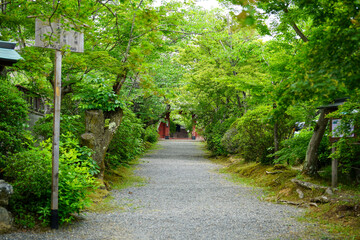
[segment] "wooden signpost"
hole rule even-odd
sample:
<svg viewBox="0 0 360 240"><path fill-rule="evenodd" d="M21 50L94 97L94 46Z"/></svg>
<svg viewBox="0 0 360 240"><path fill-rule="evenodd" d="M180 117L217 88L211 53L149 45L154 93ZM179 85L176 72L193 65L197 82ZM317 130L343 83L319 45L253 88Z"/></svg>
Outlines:
<svg viewBox="0 0 360 240"><path fill-rule="evenodd" d="M343 134L339 134L340 132L340 127L341 119L332 119L331 117L330 122L330 131L331 135L329 136L329 140L333 145L332 149L332 153L335 153L336 149L334 145L334 143L338 141L339 139L344 137L348 138L352 138L355 137L354 130L354 126L350 126L349 132L352 134L345 136ZM332 188L336 188L338 184L338 159L337 159L333 157L332 160ZM348 99L344 98L341 98L343 99L336 99L334 103L327 105L319 107L317 108L320 109L325 109L329 111L330 112L336 111L340 105L341 105Z"/></svg>
<svg viewBox="0 0 360 240"><path fill-rule="evenodd" d="M349 132L352 134L345 136L344 134L340 134L340 130L341 119L330 119L330 130L331 134L329 138L329 141L333 144L339 140L339 139L344 137L348 138L352 138L355 137L354 130L354 125L350 126ZM332 188L336 188L338 184L338 159L337 159L333 157L332 160ZM332 149L332 153L334 154L337 148L333 146Z"/></svg>
<svg viewBox="0 0 360 240"><path fill-rule="evenodd" d="M75 31L71 29L67 30L64 30L60 20L44 21L39 19L35 19L35 45L39 47L49 48L51 49L60 50L67 47L69 48L71 52L84 52L84 34L80 32Z"/></svg>
<svg viewBox="0 0 360 240"><path fill-rule="evenodd" d="M72 31L74 30L67 31L63 31L60 20L52 21L52 22L36 19L35 30L35 46L39 47L55 49L54 78L54 107L53 130L52 157L52 184L51 207L51 229L58 229L59 225L58 204L58 193L59 171L59 154L60 132L60 119L61 97L61 79L62 57L62 49L68 47L73 52L83 52L84 48L84 38L83 33Z"/></svg>

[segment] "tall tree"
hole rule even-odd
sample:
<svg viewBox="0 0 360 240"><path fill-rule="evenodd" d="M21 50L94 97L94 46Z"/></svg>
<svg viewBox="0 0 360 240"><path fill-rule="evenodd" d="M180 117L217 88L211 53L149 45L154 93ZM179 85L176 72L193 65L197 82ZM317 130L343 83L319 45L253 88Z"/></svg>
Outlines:
<svg viewBox="0 0 360 240"><path fill-rule="evenodd" d="M223 15L215 11L206 13L203 18L207 25L206 32L192 39L191 43L181 48L179 52L179 60L187 71L184 77L186 84L183 90L183 96L180 101L182 108L196 115L197 126L204 128L204 134L208 141L208 146L213 145L221 154L220 143L222 136L230 125L236 118L241 116L256 103L262 102L264 87L269 83L264 70L260 67L262 61L261 54L262 42L257 40L258 33L250 28L243 27L236 22L232 17Z"/></svg>
<svg viewBox="0 0 360 240"><path fill-rule="evenodd" d="M240 1L234 0L233 3L243 5L245 9L242 15L248 18L255 18L255 6L264 10L266 14L276 15L272 30L276 37L297 43L296 53L289 63L292 73L282 84L284 90L279 99L287 100L279 102L285 107L298 102L306 102L310 100L314 104L319 105L330 102L337 98L355 94L359 86L358 80L360 75L357 67L359 60L359 3L355 1L323 1L315 0L279 1L275 0L269 1ZM319 144L327 124L327 120L324 116L325 112L321 112L320 119L316 124L314 134L309 144L303 172L312 175L317 173L317 153ZM296 34L299 41L296 41L291 31ZM258 14L263 20L264 14Z"/></svg>
<svg viewBox="0 0 360 240"><path fill-rule="evenodd" d="M116 3L101 3L102 7L97 14L102 18L95 18L98 29L102 29L102 31L95 30L93 33L93 43L98 43L93 47L103 49L112 57L116 60L116 67L111 70L112 75L112 79L109 83L113 86L111 92L116 95L119 101L124 101L127 97L129 90L123 88L130 85L126 82L131 80L133 84L129 86L135 86L137 81L146 88L151 86L146 84L151 76L147 74L148 70L148 66L145 59L155 51L162 49L164 44L171 41L171 38L163 38L164 34L168 33L172 33L172 29L176 27L176 22L178 18L173 17L179 13L173 9L178 5L166 5L157 9L153 8L149 3L143 1L135 2L128 1ZM105 169L104 158L108 147L116 131L120 124L123 114L123 107L120 103L115 108L105 109L101 107L96 109L87 109L86 114L86 133L82 135L82 139L85 145L89 146L95 150L94 159L99 163L101 170L98 178L102 178Z"/></svg>
<svg viewBox="0 0 360 240"><path fill-rule="evenodd" d="M95 150L93 157L101 169L98 177L102 178L104 171L104 158L108 146L121 121L129 90L125 89L129 82L136 80L145 83L149 77L146 57L158 50L164 49L177 37L181 37L179 23L184 16L179 3L169 3L157 8L152 7L148 1L76 1L72 0L51 2L15 0L7 2L2 5L1 24L1 39L21 42L22 48L21 53L25 59L17 67L17 72L23 72L28 79L29 85L34 86L37 90L49 93L52 91L53 73L53 55L51 50L33 48L29 43L34 40L34 24L35 18L51 21L60 18L65 28L71 28L71 24L81 27L85 34L85 52L80 54L64 52L63 65L63 76L62 95L75 94L75 100L79 101L76 95L83 97L81 106L86 110L86 132L82 137L83 143ZM99 87L95 94L90 94L95 87ZM82 89L86 89L87 86L89 91L87 95ZM146 84L143 84L144 88L150 87Z"/></svg>

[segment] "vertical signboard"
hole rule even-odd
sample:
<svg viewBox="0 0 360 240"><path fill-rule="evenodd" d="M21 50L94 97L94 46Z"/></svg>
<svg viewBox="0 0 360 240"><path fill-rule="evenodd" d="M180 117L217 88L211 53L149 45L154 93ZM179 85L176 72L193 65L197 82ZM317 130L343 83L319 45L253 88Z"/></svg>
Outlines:
<svg viewBox="0 0 360 240"><path fill-rule="evenodd" d="M62 54L61 49L69 49L73 52L84 52L84 37L83 33L72 30L74 26L66 24L67 29L71 29L65 31L60 20L50 21L43 21L39 19L36 19L35 26L35 46L45 48L55 49L54 80L54 108L53 131L52 156L52 176L51 211L51 229L58 229L59 225L58 204L58 192L59 170L59 156L60 134L60 118L61 96L61 76Z"/></svg>

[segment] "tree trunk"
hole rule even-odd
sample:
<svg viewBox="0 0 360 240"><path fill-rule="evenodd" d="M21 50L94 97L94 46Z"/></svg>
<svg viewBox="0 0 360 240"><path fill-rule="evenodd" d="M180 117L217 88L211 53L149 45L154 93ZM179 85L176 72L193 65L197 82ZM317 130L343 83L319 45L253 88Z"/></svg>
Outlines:
<svg viewBox="0 0 360 240"><path fill-rule="evenodd" d="M275 154L278 150L279 151L280 146L279 131L279 126L277 118L275 118L273 133L274 133L274 152ZM275 102L273 105L273 109L276 109L277 108L277 104ZM278 159L278 156L275 156L275 159Z"/></svg>
<svg viewBox="0 0 360 240"><path fill-rule="evenodd" d="M279 131L279 122L276 116L274 124L274 153L275 153L280 150L280 146ZM276 103L273 104L273 109L276 109L277 107ZM275 159L278 159L279 157L275 155Z"/></svg>
<svg viewBox="0 0 360 240"><path fill-rule="evenodd" d="M280 149L280 144L279 144L280 142L278 128L279 130L279 126L278 121L275 121L274 126L274 153L280 150L279 147ZM278 159L278 156L275 156L275 159Z"/></svg>
<svg viewBox="0 0 360 240"><path fill-rule="evenodd" d="M308 146L306 154L304 166L302 172L305 174L315 176L319 174L317 173L319 164L318 163L318 157L317 155L319 146L320 146L321 141L326 129L328 121L328 117L327 119L325 115L329 113L323 109L321 110L320 111L320 116L318 121L315 127L314 132Z"/></svg>
<svg viewBox="0 0 360 240"><path fill-rule="evenodd" d="M94 151L92 156L93 160L97 163L100 168L100 171L97 176L99 179L103 179L104 175L105 167L105 156L110 143L120 124L123 116L123 109L118 109L111 112L104 112L101 110L87 110L85 113L85 133L81 135L82 144L88 147Z"/></svg>

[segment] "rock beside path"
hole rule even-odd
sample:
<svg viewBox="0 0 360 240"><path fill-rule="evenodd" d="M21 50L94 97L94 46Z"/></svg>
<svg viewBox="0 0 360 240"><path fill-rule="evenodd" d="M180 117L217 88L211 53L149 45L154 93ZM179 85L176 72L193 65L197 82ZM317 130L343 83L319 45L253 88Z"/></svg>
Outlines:
<svg viewBox="0 0 360 240"><path fill-rule="evenodd" d="M13 189L11 185L3 180L0 180L0 233L5 233L9 231L12 227L12 218L11 213L7 211L7 207L9 203L10 198L13 193Z"/></svg>

